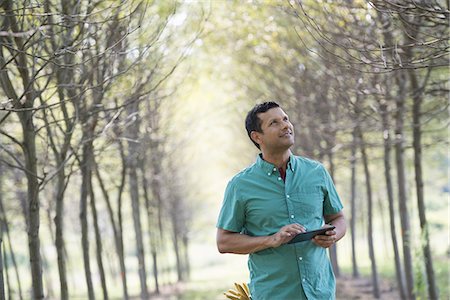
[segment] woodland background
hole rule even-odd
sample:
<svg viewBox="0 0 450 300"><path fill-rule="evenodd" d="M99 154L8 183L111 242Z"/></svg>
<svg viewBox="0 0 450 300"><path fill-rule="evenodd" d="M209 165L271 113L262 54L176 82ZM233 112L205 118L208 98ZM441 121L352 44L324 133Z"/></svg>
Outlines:
<svg viewBox="0 0 450 300"><path fill-rule="evenodd" d="M0 291L2 299L119 299L171 297L175 299L223 299L220 293L247 279L245 256L218 254L215 245L215 223L226 183L232 175L254 161L258 153L247 137L243 125L246 112L256 103L274 99L282 105L297 129L294 152L323 162L331 173L344 202L348 225L347 235L330 253L337 278L344 280L361 277L370 279L370 291L373 298L383 298L382 282L388 281L398 299L447 299L449 295L449 75L449 30L450 2L445 0L227 1L0 0L0 212L1 226Z"/></svg>

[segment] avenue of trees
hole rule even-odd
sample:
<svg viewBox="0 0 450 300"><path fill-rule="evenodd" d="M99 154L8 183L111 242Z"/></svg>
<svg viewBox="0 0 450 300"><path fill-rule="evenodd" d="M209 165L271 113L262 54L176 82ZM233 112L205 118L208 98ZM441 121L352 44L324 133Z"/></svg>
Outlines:
<svg viewBox="0 0 450 300"><path fill-rule="evenodd" d="M373 296L380 298L380 257L375 249L378 219L386 218L396 287L400 299L439 299L443 292L435 266L446 259L436 256L431 245L428 211L445 209L445 202L437 205L427 189L428 154L448 147L449 37L450 3L442 0L249 1L166 1L64 0L22 1L2 0L0 6L0 289L3 299L29 299L85 297L90 299L115 297L148 299L163 286L188 279L191 271L189 254L190 227L195 221L193 201L196 186L186 184L189 171L179 165L178 156L189 143L189 128L173 129L177 107L182 106L185 96L177 90L196 81L197 73L230 81L239 89L230 95L230 105L240 112L255 103L275 99L286 109L296 128L296 153L321 161L327 166L339 189L347 191L346 208L352 253L342 253L339 246L329 250L336 276L344 274L338 259L351 255L351 276L361 277L357 238L363 235L367 245ZM443 166L448 169L448 157L438 156ZM187 132L184 139L174 133L180 130Z"/></svg>

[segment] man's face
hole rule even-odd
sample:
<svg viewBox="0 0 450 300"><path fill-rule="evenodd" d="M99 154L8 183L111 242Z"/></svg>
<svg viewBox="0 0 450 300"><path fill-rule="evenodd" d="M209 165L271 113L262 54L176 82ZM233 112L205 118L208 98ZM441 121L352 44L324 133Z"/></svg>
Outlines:
<svg viewBox="0 0 450 300"><path fill-rule="evenodd" d="M274 107L263 113L259 113L258 116L261 121L261 125L262 133L253 131L252 136L256 142L260 145L261 149L270 150L268 151L277 150L286 150L290 148L294 143L294 132L293 125L291 124L287 115L280 107Z"/></svg>

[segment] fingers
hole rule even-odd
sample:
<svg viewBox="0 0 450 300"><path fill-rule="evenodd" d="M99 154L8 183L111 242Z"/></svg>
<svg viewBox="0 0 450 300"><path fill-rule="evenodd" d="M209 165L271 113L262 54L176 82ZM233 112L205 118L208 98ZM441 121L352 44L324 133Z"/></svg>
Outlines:
<svg viewBox="0 0 450 300"><path fill-rule="evenodd" d="M327 248L334 244L337 240L336 232L334 229L325 232L325 235L318 235L313 238L313 242L317 245L324 248Z"/></svg>
<svg viewBox="0 0 450 300"><path fill-rule="evenodd" d="M279 231L282 236L289 237L293 237L300 233L304 232L306 231L305 227L299 224L290 224L281 228L280 231Z"/></svg>
<svg viewBox="0 0 450 300"><path fill-rule="evenodd" d="M288 242L298 234L306 231L305 227L299 224L289 224L284 226L277 232L277 233L272 236L273 247L277 247Z"/></svg>

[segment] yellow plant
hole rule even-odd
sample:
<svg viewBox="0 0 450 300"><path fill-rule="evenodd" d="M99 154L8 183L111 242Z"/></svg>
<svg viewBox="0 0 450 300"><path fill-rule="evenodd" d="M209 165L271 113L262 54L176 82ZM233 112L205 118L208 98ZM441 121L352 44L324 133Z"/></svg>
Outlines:
<svg viewBox="0 0 450 300"><path fill-rule="evenodd" d="M224 294L228 299L235 300L251 300L251 297L249 289L247 284L245 283L240 284L236 283L234 283L236 289L230 289L226 292Z"/></svg>

